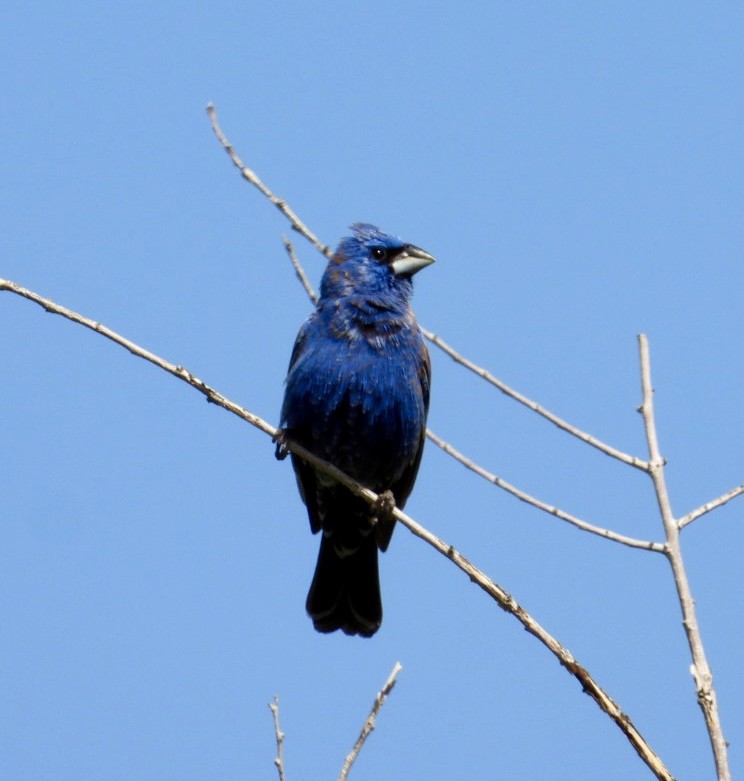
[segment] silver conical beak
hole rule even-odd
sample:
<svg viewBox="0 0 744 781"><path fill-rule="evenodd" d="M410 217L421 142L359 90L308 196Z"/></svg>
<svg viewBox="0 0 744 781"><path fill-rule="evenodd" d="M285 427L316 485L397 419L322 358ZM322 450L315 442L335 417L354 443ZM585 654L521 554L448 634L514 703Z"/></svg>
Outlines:
<svg viewBox="0 0 744 781"><path fill-rule="evenodd" d="M397 275L411 276L419 271L437 261L433 256L422 249L413 245L405 245L390 264L391 269Z"/></svg>

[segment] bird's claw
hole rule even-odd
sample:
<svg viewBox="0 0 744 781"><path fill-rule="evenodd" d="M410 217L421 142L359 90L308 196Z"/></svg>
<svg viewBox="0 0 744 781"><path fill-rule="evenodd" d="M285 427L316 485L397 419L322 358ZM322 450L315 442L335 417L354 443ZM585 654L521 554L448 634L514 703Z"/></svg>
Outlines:
<svg viewBox="0 0 744 781"><path fill-rule="evenodd" d="M286 439L286 433L284 429L278 429L276 434L271 440L276 444L275 453L275 458L278 460L284 460L289 454L289 450L286 444L285 437Z"/></svg>
<svg viewBox="0 0 744 781"><path fill-rule="evenodd" d="M388 489L378 495L377 499L372 506L374 516L377 523L385 525L394 523L395 519L393 514L396 507L396 502L392 491Z"/></svg>

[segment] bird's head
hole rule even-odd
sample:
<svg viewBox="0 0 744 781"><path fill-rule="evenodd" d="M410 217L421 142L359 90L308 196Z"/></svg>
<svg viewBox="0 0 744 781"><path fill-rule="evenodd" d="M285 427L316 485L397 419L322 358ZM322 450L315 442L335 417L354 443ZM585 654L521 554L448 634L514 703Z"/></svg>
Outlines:
<svg viewBox="0 0 744 781"><path fill-rule="evenodd" d="M342 239L325 272L321 284L321 298L338 297L354 294L390 297L407 304L412 292L412 275L434 262L435 258L425 251L394 236L383 232L373 225L365 223L356 223L351 226L352 235Z"/></svg>

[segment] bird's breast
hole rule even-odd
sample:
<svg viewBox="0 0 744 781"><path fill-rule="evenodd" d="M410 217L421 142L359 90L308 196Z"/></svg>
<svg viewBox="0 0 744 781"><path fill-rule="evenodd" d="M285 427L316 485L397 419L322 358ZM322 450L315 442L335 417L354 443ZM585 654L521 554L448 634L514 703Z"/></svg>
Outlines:
<svg viewBox="0 0 744 781"><path fill-rule="evenodd" d="M414 457L419 447L426 417L425 401L419 373L419 353L415 344L406 342L395 343L381 335L383 349L367 340L332 340L307 351L294 367L288 379L288 393L292 400L289 406L287 424L301 432L306 445L352 475L368 481L375 472L381 481L394 479Z"/></svg>

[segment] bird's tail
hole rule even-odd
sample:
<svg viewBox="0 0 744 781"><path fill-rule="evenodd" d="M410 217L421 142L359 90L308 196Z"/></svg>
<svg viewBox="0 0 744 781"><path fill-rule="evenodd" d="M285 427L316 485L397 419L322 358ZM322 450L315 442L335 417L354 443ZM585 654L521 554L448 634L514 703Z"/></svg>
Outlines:
<svg viewBox="0 0 744 781"><path fill-rule="evenodd" d="M332 535L322 534L317 564L306 602L306 609L313 621L316 631L330 632L340 629L346 634L370 637L376 632L382 622L382 607L379 584L377 547L374 533L362 538L354 551L340 550L334 546Z"/></svg>

